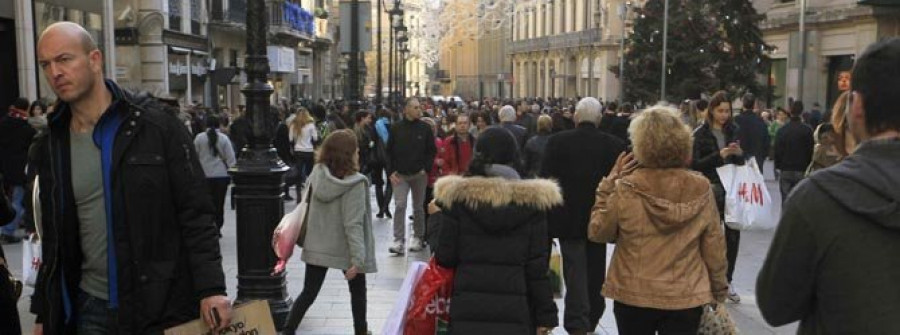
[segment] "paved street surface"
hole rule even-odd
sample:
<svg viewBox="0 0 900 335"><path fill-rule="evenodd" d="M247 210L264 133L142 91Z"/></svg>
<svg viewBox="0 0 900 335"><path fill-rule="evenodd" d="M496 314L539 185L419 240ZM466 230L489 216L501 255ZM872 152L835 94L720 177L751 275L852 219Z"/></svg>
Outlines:
<svg viewBox="0 0 900 335"><path fill-rule="evenodd" d="M734 284L742 300L740 304L729 304L731 313L742 334L792 334L796 333L796 324L778 328L769 327L763 320L756 305L754 288L758 271L763 261L774 231L759 232L743 232L734 280ZM379 219L373 217L373 221L376 243L378 273L367 276L368 294L368 314L369 326L374 334L378 334L395 301L409 262L428 259L425 252L414 253L407 257L393 256L386 251L392 240L391 220ZM310 309L297 334L311 335L352 334L352 320L348 287L340 271L331 270L316 301ZM235 297L237 284L237 265L234 211L226 211L226 219L221 242L229 297ZM304 268L297 249L287 269L288 293L295 299L302 289ZM31 289L27 288L18 306L26 333L30 333L35 318L28 311ZM612 312L612 301L607 299L607 309L595 334L618 334ZM21 244L2 246L12 264L12 272L21 278ZM771 162L767 162L766 173L770 193L776 203L780 203L780 193L771 171ZM560 323L562 323L563 304L561 299L556 299L560 312ZM553 334L565 334L561 324ZM611 257L614 248L610 246L607 254ZM292 209L293 203L287 203L286 210ZM266 240L260 247L270 248Z"/></svg>

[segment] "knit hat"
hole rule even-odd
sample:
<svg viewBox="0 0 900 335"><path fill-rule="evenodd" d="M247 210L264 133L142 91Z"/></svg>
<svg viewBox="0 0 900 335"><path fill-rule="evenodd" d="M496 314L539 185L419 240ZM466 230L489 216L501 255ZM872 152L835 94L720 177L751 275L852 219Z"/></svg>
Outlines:
<svg viewBox="0 0 900 335"><path fill-rule="evenodd" d="M518 157L518 147L515 139L510 131L499 127L489 127L479 134L476 142L475 149L476 153L483 158L485 164L493 164L514 165Z"/></svg>

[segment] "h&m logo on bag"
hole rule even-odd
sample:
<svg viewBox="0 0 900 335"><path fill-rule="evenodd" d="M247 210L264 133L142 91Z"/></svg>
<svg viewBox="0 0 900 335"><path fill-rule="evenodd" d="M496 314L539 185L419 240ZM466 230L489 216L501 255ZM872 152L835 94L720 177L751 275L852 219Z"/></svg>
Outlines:
<svg viewBox="0 0 900 335"><path fill-rule="evenodd" d="M753 204L757 204L761 206L765 205L764 202L762 187L759 183L745 183L741 182L738 187L738 198L743 202Z"/></svg>

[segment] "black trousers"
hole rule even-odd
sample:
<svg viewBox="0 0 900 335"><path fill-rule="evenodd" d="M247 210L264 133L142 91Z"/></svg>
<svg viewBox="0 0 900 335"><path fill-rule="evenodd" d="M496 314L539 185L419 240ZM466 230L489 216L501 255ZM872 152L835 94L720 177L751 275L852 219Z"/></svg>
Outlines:
<svg viewBox="0 0 900 335"><path fill-rule="evenodd" d="M739 249L741 232L740 230L733 229L725 225L726 254L727 262L728 260L727 273L727 280L730 284L732 281Z"/></svg>
<svg viewBox="0 0 900 335"><path fill-rule="evenodd" d="M606 244L594 243L583 238L579 239L566 239L560 238L560 249L563 265L563 273L566 289L564 300L565 307L564 312L564 327L568 332L585 331L591 334L598 325L606 306L601 291L606 275Z"/></svg>
<svg viewBox="0 0 900 335"><path fill-rule="evenodd" d="M295 166L299 169L299 177L296 183L297 188L296 201L299 203L302 197L302 188L305 182L312 170L315 163L314 153L310 152L303 152L295 151L293 154ZM286 185L286 194L289 194L289 187L294 185Z"/></svg>
<svg viewBox="0 0 900 335"><path fill-rule="evenodd" d="M309 264L306 264L306 268L304 286L302 291L293 304L285 323L283 332L287 334L293 334L301 322L305 314L317 297L324 281L328 268ZM356 334L365 334L367 330L366 312L367 304L367 294L365 274L360 273L352 280L348 281L349 288L351 296L351 308L354 326L354 330Z"/></svg>
<svg viewBox="0 0 900 335"><path fill-rule="evenodd" d="M389 178L389 173L384 166L380 164L373 164L371 167L371 172L370 174L372 182L375 188L376 201L379 209L379 213L384 213L388 211L390 202L393 198L393 191L391 183L385 179Z"/></svg>
<svg viewBox="0 0 900 335"><path fill-rule="evenodd" d="M740 241L740 230L733 229L724 224L725 202L725 190L721 183L715 183L711 185L713 189L715 198L719 212L721 221L725 228L726 250L726 257L728 262L727 271L727 279L730 284L733 278L733 274L735 270L736 259L738 254Z"/></svg>
<svg viewBox="0 0 900 335"><path fill-rule="evenodd" d="M220 177L216 178L207 178L207 186L213 202L215 210L214 222L215 222L221 233L221 229L224 223L224 205L228 188L230 184L230 177Z"/></svg>
<svg viewBox="0 0 900 335"><path fill-rule="evenodd" d="M664 335L693 335L697 334L702 314L702 307L698 307L681 310L665 310L632 306L616 301L613 310L617 324L619 334L638 335L653 335L657 334Z"/></svg>
<svg viewBox="0 0 900 335"><path fill-rule="evenodd" d="M0 334L21 334L21 328L17 305L18 298L15 294L13 283L9 280L10 273L5 265L0 265ZM8 265L9 260L4 258L1 246L0 248L0 258L3 258Z"/></svg>

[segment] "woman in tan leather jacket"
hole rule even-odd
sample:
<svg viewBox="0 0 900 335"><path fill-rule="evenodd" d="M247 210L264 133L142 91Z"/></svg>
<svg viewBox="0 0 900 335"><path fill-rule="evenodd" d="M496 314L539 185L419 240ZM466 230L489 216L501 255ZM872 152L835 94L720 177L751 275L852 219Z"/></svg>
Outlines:
<svg viewBox="0 0 900 335"><path fill-rule="evenodd" d="M623 334L668 334L673 333L696 334L704 304L724 302L728 292L726 273L725 241L717 209L708 180L702 175L687 168L691 159L692 145L691 133L676 111L661 107L653 107L643 112L632 121L629 131L633 145L633 153L620 156L610 174L602 180L597 190L588 231L589 240L600 243L615 243L616 247L602 291L604 296L615 300L614 310L619 332Z"/></svg>

